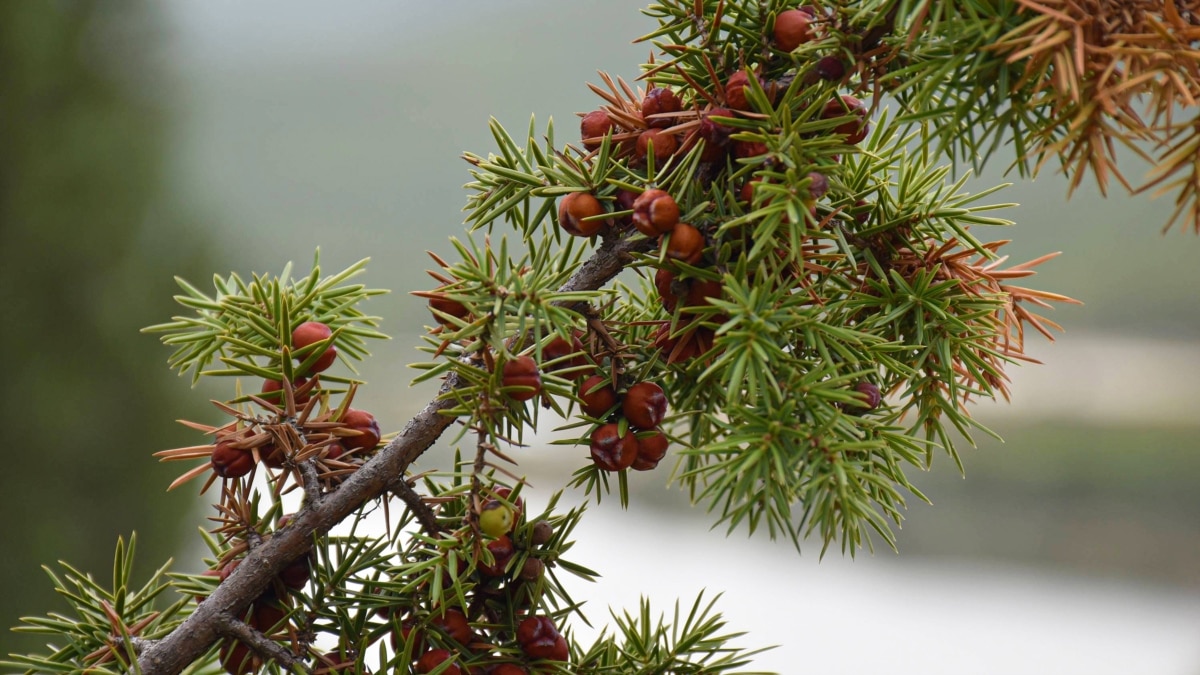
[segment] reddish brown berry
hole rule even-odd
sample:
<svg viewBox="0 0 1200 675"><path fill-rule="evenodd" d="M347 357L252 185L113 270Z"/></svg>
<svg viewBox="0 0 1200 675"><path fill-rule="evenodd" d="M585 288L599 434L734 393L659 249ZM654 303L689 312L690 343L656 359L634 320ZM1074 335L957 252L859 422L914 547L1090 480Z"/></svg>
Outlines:
<svg viewBox="0 0 1200 675"><path fill-rule="evenodd" d="M219 575L222 582L226 580L241 563L241 559L237 558L226 563L220 570Z"/></svg>
<svg viewBox="0 0 1200 675"><path fill-rule="evenodd" d="M326 451L324 457L327 459L335 460L341 457L346 451L345 447L342 442L334 442L326 446Z"/></svg>
<svg viewBox="0 0 1200 675"><path fill-rule="evenodd" d="M662 432L656 429L649 434L640 436L638 440L638 451L637 458L632 465L633 469L641 471L654 469L663 458L669 446L669 440Z"/></svg>
<svg viewBox="0 0 1200 675"><path fill-rule="evenodd" d="M223 478L238 478L249 474L255 466L253 454L249 450L233 447L233 443L226 441L220 441L214 446L210 460L214 473Z"/></svg>
<svg viewBox="0 0 1200 675"><path fill-rule="evenodd" d="M450 651L443 649L435 649L426 652L416 661L415 672L421 674L426 674L432 672L444 663L448 661L453 661L453 655ZM453 663L446 668L440 671L440 675L463 675L463 671L458 664Z"/></svg>
<svg viewBox="0 0 1200 675"><path fill-rule="evenodd" d="M715 334L712 329L701 326L688 329L680 334L672 336L669 324L662 324L657 331L652 344L666 354L668 364L678 363L693 358L709 351L712 347Z"/></svg>
<svg viewBox="0 0 1200 675"><path fill-rule="evenodd" d="M231 675L247 675L255 671L257 659L247 646L235 640L229 639L223 641L219 651L219 660L225 671Z"/></svg>
<svg viewBox="0 0 1200 675"><path fill-rule="evenodd" d="M301 324L294 329L292 335L292 346L293 350L300 350L311 345L328 339L333 333L327 324L314 321L309 321Z"/></svg>
<svg viewBox="0 0 1200 675"><path fill-rule="evenodd" d="M403 622L399 631L392 631L390 638L393 649L398 652L403 650L404 646L411 637L413 644L411 652L413 654L421 653L427 650L428 646L424 632L419 629L410 621ZM383 611L382 615L387 617L387 611ZM377 610L377 614L381 613Z"/></svg>
<svg viewBox="0 0 1200 675"><path fill-rule="evenodd" d="M606 111L602 110L595 110L584 115L580 123L582 141L585 149L590 150L598 149L601 145L603 137L609 134L613 128L613 124Z"/></svg>
<svg viewBox="0 0 1200 675"><path fill-rule="evenodd" d="M685 308L695 308L704 307L710 305L709 298L720 298L723 288L721 282L715 280L695 279L689 283L686 297L687 303Z"/></svg>
<svg viewBox="0 0 1200 675"><path fill-rule="evenodd" d="M347 409L340 419L341 423L350 430L357 431L359 435L340 437L341 444L348 449L356 448L366 450L372 450L379 444L381 436L379 424L372 414L365 411L354 409Z"/></svg>
<svg viewBox="0 0 1200 675"><path fill-rule="evenodd" d="M631 466L637 456L638 445L636 437L632 431L628 431L621 437L618 424L609 423L601 426L592 433L590 446L591 456L595 464L602 470L613 472L620 471Z"/></svg>
<svg viewBox="0 0 1200 675"><path fill-rule="evenodd" d="M503 575L508 564L514 556L515 549L510 538L505 534L487 543L486 547L492 554L493 562L487 565L481 557L477 564L477 568L482 575L489 577L498 577Z"/></svg>
<svg viewBox="0 0 1200 675"><path fill-rule="evenodd" d="M640 195L640 193L622 189L616 193L616 204L619 210L624 211L633 210L635 201Z"/></svg>
<svg viewBox="0 0 1200 675"><path fill-rule="evenodd" d="M769 148L765 143L750 141L736 141L733 145L734 155L740 159L746 159L763 155L769 153Z"/></svg>
<svg viewBox="0 0 1200 675"><path fill-rule="evenodd" d="M616 392L603 376L596 375L588 378L580 385L579 396L581 400L581 412L590 417L599 418L607 413L617 404L618 398Z"/></svg>
<svg viewBox="0 0 1200 675"><path fill-rule="evenodd" d="M283 468L285 464L287 457L283 449L279 448L274 442L269 442L257 448L261 462L268 467L275 469Z"/></svg>
<svg viewBox="0 0 1200 675"><path fill-rule="evenodd" d="M604 219L584 220L606 214L603 206L598 199L588 192L573 192L564 196L559 204L558 215L559 225L571 236L590 237L600 232L608 222Z"/></svg>
<svg viewBox="0 0 1200 675"><path fill-rule="evenodd" d="M676 278L675 274L666 268L661 268L656 273L654 282L665 310L669 313L674 313L679 297L676 288L675 282Z"/></svg>
<svg viewBox="0 0 1200 675"><path fill-rule="evenodd" d="M526 401L535 397L540 393L542 384L536 361L528 355L523 355L515 358L505 363L502 370L502 387L521 387L523 388L507 392L508 397L518 401Z"/></svg>
<svg viewBox="0 0 1200 675"><path fill-rule="evenodd" d="M698 135L710 145L724 146L727 142L732 129L720 122L712 118L734 118L735 114L731 110L723 108L713 108L703 113L698 129Z"/></svg>
<svg viewBox="0 0 1200 675"><path fill-rule="evenodd" d="M727 81L725 85L725 102L731 109L747 111L751 110L752 108L747 99L745 90L749 85L750 77L756 77L744 71L738 71L731 76Z"/></svg>
<svg viewBox="0 0 1200 675"><path fill-rule="evenodd" d="M851 211L854 215L855 221L860 224L865 224L870 218L873 207L871 204L864 200L861 199L856 201Z"/></svg>
<svg viewBox="0 0 1200 675"><path fill-rule="evenodd" d="M490 675L529 675L529 671L518 665L510 663L504 663L493 667L489 674Z"/></svg>
<svg viewBox="0 0 1200 675"><path fill-rule="evenodd" d="M310 577L310 563L309 556L306 554L298 558L286 567L279 573L278 578L283 585L292 590L299 590L304 588Z"/></svg>
<svg viewBox="0 0 1200 675"><path fill-rule="evenodd" d="M829 187L829 182L827 178L824 174L817 172L811 172L807 174L807 178L811 181L808 188L810 197L813 201L822 199L828 191Z"/></svg>
<svg viewBox="0 0 1200 675"><path fill-rule="evenodd" d="M774 26L774 35L777 47L783 51L791 52L799 46L812 40L814 36L812 28L812 15L800 9L791 9L780 13L776 18Z"/></svg>
<svg viewBox="0 0 1200 675"><path fill-rule="evenodd" d="M873 410L878 407L881 402L881 392L875 384L864 381L859 383L855 386L855 390L860 396L862 404L847 404L843 407L848 414L860 415Z"/></svg>
<svg viewBox="0 0 1200 675"><path fill-rule="evenodd" d="M652 146L656 164L660 165L668 160L676 151L678 143L674 135L666 133L658 129L649 129L638 136L636 144L636 153L639 158L645 159Z"/></svg>
<svg viewBox="0 0 1200 675"><path fill-rule="evenodd" d="M754 192L754 184L761 179L752 179L745 182L739 192L740 201L747 204L751 204Z"/></svg>
<svg viewBox="0 0 1200 675"><path fill-rule="evenodd" d="M822 58L818 61L816 68L817 75L822 79L828 81L840 80L845 74L846 69L844 61L838 56L829 55Z"/></svg>
<svg viewBox="0 0 1200 675"><path fill-rule="evenodd" d="M286 398L284 393L282 392L283 386L282 380L264 380L261 392L263 394L262 398L282 405ZM311 389L308 393L302 394L296 394L295 390L300 388L309 381L303 377L298 377L293 380L292 386L295 402L298 407L305 404L311 399Z"/></svg>
<svg viewBox="0 0 1200 675"><path fill-rule="evenodd" d="M854 96L842 95L840 97L830 100L822 110L822 119L832 119L853 115L859 118L842 123L833 129L833 133L841 134L845 136L844 142L850 145L854 145L865 139L869 132L870 126L867 117L867 110L865 104Z"/></svg>
<svg viewBox="0 0 1200 675"><path fill-rule="evenodd" d="M641 107L641 112L643 119L649 127L662 128L670 127L675 123L675 119L671 117L652 119L654 115L679 112L682 108L682 101L670 88L658 87L649 91L643 99Z"/></svg>
<svg viewBox="0 0 1200 675"><path fill-rule="evenodd" d="M702 259L705 245L704 235L696 228L689 224L678 222L672 230L668 242L666 253L668 257L694 265Z"/></svg>
<svg viewBox="0 0 1200 675"><path fill-rule="evenodd" d="M472 636L472 630L466 616L458 609L451 608L438 615L431 618L430 625L439 629L456 642L462 645L466 645L470 643Z"/></svg>
<svg viewBox="0 0 1200 675"><path fill-rule="evenodd" d="M703 113L697 130L697 135L705 142L700 161L710 162L719 160L724 156L729 144L729 137L732 129L710 118L715 117L734 117L734 113L728 109L720 108L715 108Z"/></svg>
<svg viewBox="0 0 1200 675"><path fill-rule="evenodd" d="M520 579L530 582L535 582L543 576L545 569L545 565L540 559L531 557L526 559L519 574Z"/></svg>
<svg viewBox="0 0 1200 675"><path fill-rule="evenodd" d="M270 634L283 623L289 611L277 601L273 599L265 601L261 598L253 603L251 616L247 623L252 627L266 634Z"/></svg>
<svg viewBox="0 0 1200 675"><path fill-rule="evenodd" d="M652 382L642 382L631 386L626 393L622 405L622 411L631 424L641 429L651 429L657 427L665 418L668 406L667 399L663 390L660 386Z"/></svg>
<svg viewBox="0 0 1200 675"><path fill-rule="evenodd" d="M459 302L443 296L444 297L434 297L429 299L429 306L434 317L437 322L443 325L454 326L450 319L443 315L448 315L460 320L465 320L470 316L470 312L466 306Z"/></svg>
<svg viewBox="0 0 1200 675"><path fill-rule="evenodd" d="M553 527L547 520L539 520L533 524L531 531L531 543L536 546L542 546L548 543L552 539L554 532Z"/></svg>
<svg viewBox="0 0 1200 675"><path fill-rule="evenodd" d="M332 345L325 350L323 355L314 362L312 366L305 371L311 374L325 371L332 366L336 359L337 355L337 349Z"/></svg>
<svg viewBox="0 0 1200 675"><path fill-rule="evenodd" d="M561 376L573 380L579 379L594 369L584 352L584 346L580 338L581 332L576 330L570 342L560 337L555 337L542 348L542 355L543 363L555 362L545 367L552 372L561 372Z"/></svg>
<svg viewBox="0 0 1200 675"><path fill-rule="evenodd" d="M548 659L559 661L566 661L569 657L569 650L565 641L549 617L541 616L533 616L522 620L517 629L517 641L523 651L532 658Z"/></svg>
<svg viewBox="0 0 1200 675"><path fill-rule="evenodd" d="M638 231L650 237L655 237L670 232L679 221L679 207L673 198L663 190L655 189L650 189L643 192L633 203L633 222Z"/></svg>

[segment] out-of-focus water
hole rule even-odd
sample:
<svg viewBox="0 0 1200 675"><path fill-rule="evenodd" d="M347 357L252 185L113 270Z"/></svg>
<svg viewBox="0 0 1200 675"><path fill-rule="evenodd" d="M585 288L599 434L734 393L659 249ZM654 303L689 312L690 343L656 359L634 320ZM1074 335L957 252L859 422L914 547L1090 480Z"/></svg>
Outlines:
<svg viewBox="0 0 1200 675"><path fill-rule="evenodd" d="M648 517L646 505L623 512L612 500L591 508L574 533L576 543L568 558L602 574L598 583L589 583L565 573L560 576L575 601L584 601L591 628L576 619L570 625L585 645L604 628L615 629L609 611L637 613L641 597L650 598L654 615L672 614L677 599L685 615L702 590L706 599L722 594L714 607L725 615L726 631L748 633L733 644L744 648L775 647L753 658L752 668L789 675L812 672L834 675L885 672L900 675L1011 675L1015 673L1053 673L1059 675L1196 675L1200 670L1200 592L1053 573L1042 569L967 561L914 559L884 551L852 560L833 551L820 561L816 541L800 555L786 542L713 532L699 512L662 518ZM383 533L382 514L375 514L358 534ZM528 501L530 513L544 508L546 494L531 489Z"/></svg>
<svg viewBox="0 0 1200 675"><path fill-rule="evenodd" d="M799 557L788 543L746 539L709 531L702 519L647 520L642 512L602 508L593 510L578 531L579 543L571 553L605 575L599 584L575 584L572 595L595 606L636 611L639 596L651 597L657 610L669 612L676 597L687 607L700 589L725 593L716 607L724 611L729 630L749 631L742 645L779 645L754 660L757 667L782 673L963 675L1011 675L1015 673L1196 675L1200 670L1200 593L1057 575L1038 570L967 562L897 559L889 552L851 562L834 553L818 562L817 547Z"/></svg>

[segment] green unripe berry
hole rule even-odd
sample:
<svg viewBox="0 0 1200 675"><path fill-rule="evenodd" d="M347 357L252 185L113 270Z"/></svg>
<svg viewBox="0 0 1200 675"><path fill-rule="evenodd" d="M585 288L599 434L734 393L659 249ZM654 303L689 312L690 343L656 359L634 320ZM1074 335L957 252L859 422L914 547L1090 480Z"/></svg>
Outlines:
<svg viewBox="0 0 1200 675"><path fill-rule="evenodd" d="M491 537L500 537L510 532L514 523L514 513L512 509L499 500L490 500L483 505L479 517L479 525L482 532Z"/></svg>

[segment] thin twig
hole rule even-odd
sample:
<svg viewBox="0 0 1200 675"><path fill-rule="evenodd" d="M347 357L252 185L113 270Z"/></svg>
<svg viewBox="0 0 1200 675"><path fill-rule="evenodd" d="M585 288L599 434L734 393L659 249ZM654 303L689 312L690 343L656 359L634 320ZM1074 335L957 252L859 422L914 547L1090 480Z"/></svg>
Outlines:
<svg viewBox="0 0 1200 675"><path fill-rule="evenodd" d="M225 636L236 639L249 647L265 659L270 659L292 672L307 675L311 672L292 652L280 644L268 638L262 633L243 622L228 615L220 615L219 630Z"/></svg>
<svg viewBox="0 0 1200 675"><path fill-rule="evenodd" d="M439 524L435 513L429 505L406 479L401 478L393 483L390 491L405 503L421 525L428 535L438 535L444 528Z"/></svg>

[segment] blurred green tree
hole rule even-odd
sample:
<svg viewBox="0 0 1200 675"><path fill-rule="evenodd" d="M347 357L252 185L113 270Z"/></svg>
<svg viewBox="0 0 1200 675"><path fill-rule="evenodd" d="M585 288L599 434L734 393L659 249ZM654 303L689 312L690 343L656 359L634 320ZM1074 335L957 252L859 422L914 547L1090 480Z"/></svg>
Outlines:
<svg viewBox="0 0 1200 675"><path fill-rule="evenodd" d="M172 377L136 366L155 345L137 336L138 328L168 313L172 273L206 268L203 245L186 239L185 219L167 197L163 177L165 119L153 95L153 58L121 48L122 44L144 46L157 30L151 5L140 2L45 2L0 3L0 275L0 350L6 361L0 385L0 425L7 435L0 507L9 516L0 521L0 578L5 579L0 623L12 625L19 616L55 603L50 586L30 582L39 564L63 557L91 570L107 564L115 535L137 529L158 558L169 556L184 533L177 529L184 503L159 501L169 470L144 459L149 449L172 445L181 436L170 420L181 415L181 389ZM31 647L41 641L3 631L0 652Z"/></svg>

